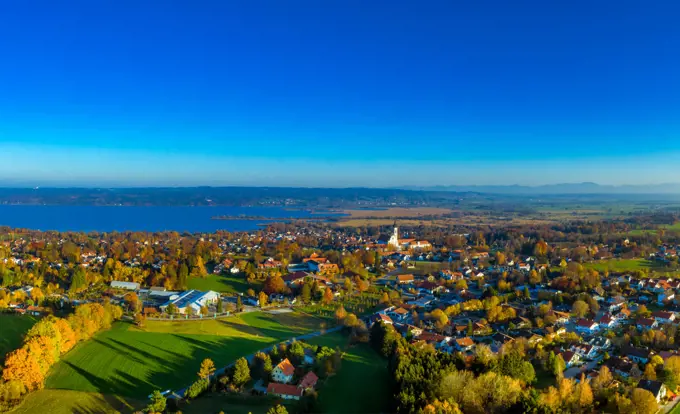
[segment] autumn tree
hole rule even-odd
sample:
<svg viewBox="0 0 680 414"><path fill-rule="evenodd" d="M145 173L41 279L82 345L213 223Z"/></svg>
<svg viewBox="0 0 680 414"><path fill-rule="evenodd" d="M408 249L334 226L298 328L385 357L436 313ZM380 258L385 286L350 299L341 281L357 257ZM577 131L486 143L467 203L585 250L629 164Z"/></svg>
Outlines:
<svg viewBox="0 0 680 414"><path fill-rule="evenodd" d="M656 399L653 394L649 391L641 388L635 388L632 393L630 400L635 410L636 414L653 414L657 412L659 408Z"/></svg>
<svg viewBox="0 0 680 414"><path fill-rule="evenodd" d="M572 313L578 317L583 317L588 313L590 309L589 305L585 302L581 300L576 300L578 301L575 301L572 307Z"/></svg>
<svg viewBox="0 0 680 414"><path fill-rule="evenodd" d="M216 371L214 362L211 359L207 358L202 361L198 375L199 379L203 379L208 378Z"/></svg>
<svg viewBox="0 0 680 414"><path fill-rule="evenodd" d="M37 360L35 359L35 355L31 354L24 346L8 354L5 360L4 368L2 372L4 381L18 381L24 386L27 391L32 391L42 389L44 382L44 375Z"/></svg>
<svg viewBox="0 0 680 414"><path fill-rule="evenodd" d="M337 322L339 323L343 321L347 316L347 312L346 311L342 305L339 305L335 312L335 317Z"/></svg>
<svg viewBox="0 0 680 414"><path fill-rule="evenodd" d="M261 307L265 307L267 304L268 297L267 294L263 291L261 291L258 296L259 302L259 306Z"/></svg>
<svg viewBox="0 0 680 414"><path fill-rule="evenodd" d="M328 286L325 290L324 288L323 298L323 302L325 305L329 305L333 300L333 293L332 291Z"/></svg>

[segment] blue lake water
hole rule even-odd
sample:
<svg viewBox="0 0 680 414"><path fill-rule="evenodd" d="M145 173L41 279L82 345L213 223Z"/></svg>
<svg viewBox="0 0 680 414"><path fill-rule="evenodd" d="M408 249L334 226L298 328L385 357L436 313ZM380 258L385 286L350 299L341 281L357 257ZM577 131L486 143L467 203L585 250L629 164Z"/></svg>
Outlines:
<svg viewBox="0 0 680 414"><path fill-rule="evenodd" d="M0 226L5 226L46 231L50 230L61 231L96 232L125 231L144 231L213 232L217 230L238 231L246 231L258 229L258 224L266 223L266 220L211 220L215 216L238 216L242 215L263 217L290 218L304 218L313 216L310 211L290 210L273 207L178 207L75 206L0 205Z"/></svg>

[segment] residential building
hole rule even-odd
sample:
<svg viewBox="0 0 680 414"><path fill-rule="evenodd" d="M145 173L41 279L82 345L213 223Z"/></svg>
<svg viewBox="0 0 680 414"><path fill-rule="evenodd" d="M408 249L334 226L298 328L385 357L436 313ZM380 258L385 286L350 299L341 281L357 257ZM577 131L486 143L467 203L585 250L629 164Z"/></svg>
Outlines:
<svg viewBox="0 0 680 414"><path fill-rule="evenodd" d="M304 392L304 389L297 386L281 383L272 382L268 384L267 390L267 394L277 396L286 399L299 400L302 396Z"/></svg>
<svg viewBox="0 0 680 414"><path fill-rule="evenodd" d="M286 384L291 383L295 369L291 362L286 358L277 365L272 371L272 377L274 381L279 383Z"/></svg>

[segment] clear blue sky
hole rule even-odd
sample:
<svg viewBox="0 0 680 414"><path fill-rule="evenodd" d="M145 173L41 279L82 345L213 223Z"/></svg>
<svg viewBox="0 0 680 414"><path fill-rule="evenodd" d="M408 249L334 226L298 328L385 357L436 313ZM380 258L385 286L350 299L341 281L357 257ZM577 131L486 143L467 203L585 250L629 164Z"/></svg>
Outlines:
<svg viewBox="0 0 680 414"><path fill-rule="evenodd" d="M169 185L215 185L394 186L410 184L535 184L588 181L616 184L680 181L680 2L673 0L641 1L556 1L248 0L99 0L65 1L9 0L0 3L0 181L34 184Z"/></svg>

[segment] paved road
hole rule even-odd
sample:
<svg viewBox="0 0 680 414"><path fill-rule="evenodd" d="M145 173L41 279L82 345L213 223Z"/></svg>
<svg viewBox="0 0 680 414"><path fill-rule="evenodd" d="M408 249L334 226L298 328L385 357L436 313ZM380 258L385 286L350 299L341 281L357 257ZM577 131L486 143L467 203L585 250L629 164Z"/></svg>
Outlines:
<svg viewBox="0 0 680 414"><path fill-rule="evenodd" d="M269 353L273 347L282 344L288 344L295 341L305 340L330 333L339 331L343 327L340 326L321 331L314 332L296 337L262 349L252 354L244 356L249 364L252 363L255 353L260 352ZM224 374L228 369L234 366L235 362L232 363L217 370L216 371L211 378L212 379ZM171 394L176 398L184 398L188 386Z"/></svg>

